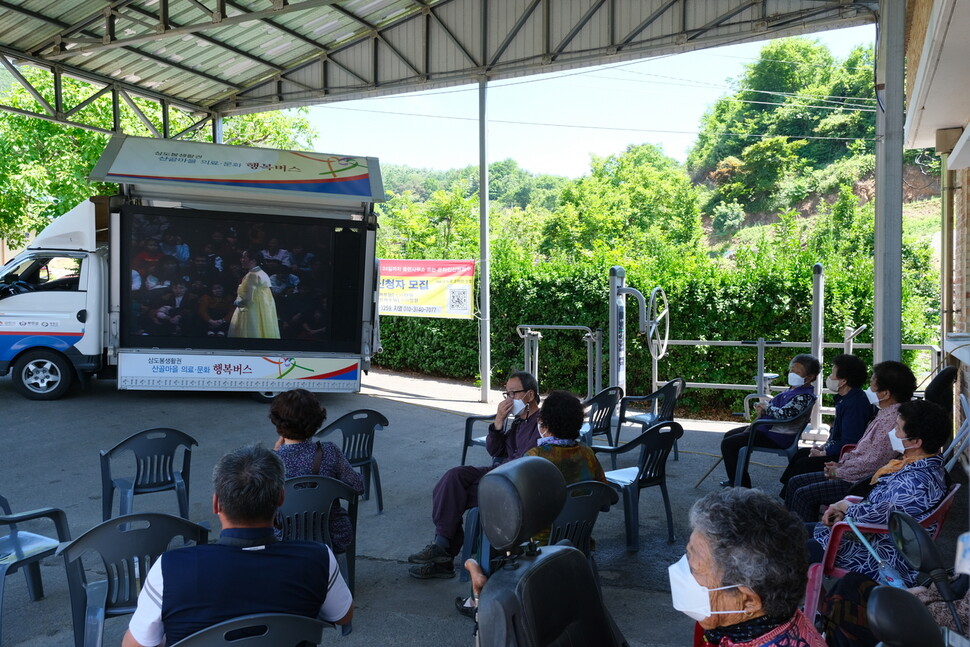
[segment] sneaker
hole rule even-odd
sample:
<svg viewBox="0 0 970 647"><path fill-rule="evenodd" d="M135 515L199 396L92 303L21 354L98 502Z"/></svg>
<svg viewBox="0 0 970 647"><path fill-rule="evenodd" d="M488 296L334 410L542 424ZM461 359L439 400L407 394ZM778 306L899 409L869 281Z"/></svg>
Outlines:
<svg viewBox="0 0 970 647"><path fill-rule="evenodd" d="M472 598L467 598L459 596L455 598L455 606L457 611L463 616L474 619L477 611L477 606L472 606L473 601Z"/></svg>
<svg viewBox="0 0 970 647"><path fill-rule="evenodd" d="M453 562L441 563L430 562L430 563L416 565L409 568L409 574L413 577L419 579L447 579L456 577Z"/></svg>
<svg viewBox="0 0 970 647"><path fill-rule="evenodd" d="M414 564L443 563L449 563L453 562L453 557L442 548L433 542L420 551L408 557L408 562Z"/></svg>

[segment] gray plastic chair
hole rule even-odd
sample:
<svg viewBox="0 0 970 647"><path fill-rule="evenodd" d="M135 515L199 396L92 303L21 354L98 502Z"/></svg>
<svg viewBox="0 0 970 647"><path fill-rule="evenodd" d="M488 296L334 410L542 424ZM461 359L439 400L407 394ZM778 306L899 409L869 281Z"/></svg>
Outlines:
<svg viewBox="0 0 970 647"><path fill-rule="evenodd" d="M71 540L65 512L56 508L45 508L13 514L7 500L0 495L0 526L7 526L7 534L0 535L0 644L2 644L2 603L5 577L21 569L25 575L29 598L33 601L39 601L44 595L39 561L54 554L59 543ZM46 518L53 522L58 539L18 529L17 524L42 518Z"/></svg>
<svg viewBox="0 0 970 647"><path fill-rule="evenodd" d="M322 633L327 624L320 620L299 615L268 613L243 616L216 624L189 636L170 647L297 647L306 643L317 645L322 641Z"/></svg>
<svg viewBox="0 0 970 647"><path fill-rule="evenodd" d="M553 545L562 540L569 540L572 545L583 552L589 559L591 555L591 537L599 512L605 511L618 502L618 494L615 489L599 481L581 481L566 486L566 502L551 526L548 544Z"/></svg>
<svg viewBox="0 0 970 647"><path fill-rule="evenodd" d="M639 493L641 489L656 486L660 487L665 507L668 530L668 542L672 543L674 539L672 516L668 492L666 485L666 462L675 441L683 436L683 427L674 421L663 421L652 426L631 442L617 448L593 447L594 452L614 455L628 452L640 448L640 454L637 466L606 472L606 477L610 484L619 491L623 499L627 545L627 551L636 552L639 548Z"/></svg>
<svg viewBox="0 0 970 647"><path fill-rule="evenodd" d="M494 421L496 415L492 414L490 415L476 415L467 417L465 421L463 447L460 465L465 465L467 456L467 452L470 447L477 446L486 447L486 436L474 437L474 428L477 422L481 422L490 423Z"/></svg>
<svg viewBox="0 0 970 647"><path fill-rule="evenodd" d="M70 594L75 641L75 647L92 647L102 644L103 629L106 618L133 613L137 605L137 598L151 566L160 555L171 548L178 548L189 542L199 545L207 544L209 531L205 527L175 516L157 513L137 513L123 516L101 523L58 549L57 554L64 557ZM107 575L105 579L89 580L87 574ZM89 571L82 559L86 556L93 562Z"/></svg>
<svg viewBox="0 0 970 647"><path fill-rule="evenodd" d="M100 455L102 483L102 505L104 522L111 518L115 489L119 491L119 515L129 514L132 510L133 499L135 495L174 490L178 496L179 513L181 517L188 518L188 507L191 448L199 444L191 436L179 430L168 428L154 428L135 433L108 450L101 450ZM133 452L135 460L135 475L119 477L112 475L112 461L127 452ZM181 469L175 469L175 459L179 448L184 448Z"/></svg>
<svg viewBox="0 0 970 647"><path fill-rule="evenodd" d="M604 389L583 403L584 408L588 407L587 422L581 427L580 436L587 445L591 445L594 437L598 435L606 435L609 446L615 446L612 430L616 409L623 397L623 388L616 386L612 386Z"/></svg>
<svg viewBox="0 0 970 647"><path fill-rule="evenodd" d="M623 424L641 424L641 433L654 424L661 421L674 420L674 414L678 400L685 387L685 380L681 378L675 378L656 391L648 395L640 396L625 396L620 400L619 413L616 420L616 444L619 444L620 434ZM630 403L650 403L650 411L639 413L630 413L627 408ZM678 445L674 444L674 460L679 460ZM613 468L617 469L614 461Z"/></svg>
<svg viewBox="0 0 970 647"><path fill-rule="evenodd" d="M302 540L323 543L333 549L329 526L332 507L342 499L347 502L347 510L353 529L350 543L342 554L345 564L341 564L341 570L352 595L355 588L355 569L356 537L359 496L355 490L341 481L327 477L310 475L286 479L284 502L279 510L283 526L283 538L287 540ZM352 624L342 626L342 633L347 636L352 630ZM340 564L340 556L336 555Z"/></svg>
<svg viewBox="0 0 970 647"><path fill-rule="evenodd" d="M744 482L743 477L747 470L750 459L753 452L763 452L778 455L786 458L789 464L797 451L800 439L809 423L814 406L814 403L802 413L794 417L781 419L767 418L759 418L750 423L748 429L748 443L746 447L740 449L733 484L740 485ZM766 447L753 444L758 433L754 427L761 424L772 426L783 424L798 425L798 431L792 435L790 444L785 447Z"/></svg>
<svg viewBox="0 0 970 647"><path fill-rule="evenodd" d="M342 435L342 451L352 466L360 470L365 486L363 497L367 501L370 497L372 475L376 494L379 513L383 511L382 491L378 464L373 455L374 433L388 426L389 422L383 414L369 409L360 409L344 415L315 434L315 438L322 439L338 430Z"/></svg>

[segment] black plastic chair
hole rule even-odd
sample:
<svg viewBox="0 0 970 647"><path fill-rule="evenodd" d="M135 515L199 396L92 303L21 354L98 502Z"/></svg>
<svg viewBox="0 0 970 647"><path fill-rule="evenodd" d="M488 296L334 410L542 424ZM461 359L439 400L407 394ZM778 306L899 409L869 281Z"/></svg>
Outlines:
<svg viewBox="0 0 970 647"><path fill-rule="evenodd" d="M631 442L617 448L593 447L594 452L616 455L640 449L640 454L637 466L606 472L606 477L610 484L619 491L623 499L627 545L627 551L634 552L639 549L639 493L641 489L656 486L660 487L665 507L668 530L668 542L672 543L674 539L672 516L669 497L666 484L666 462L674 444L683 434L683 429L680 424L673 421L663 421L652 426Z"/></svg>
<svg viewBox="0 0 970 647"><path fill-rule="evenodd" d="M7 526L7 534L0 535L0 644L2 644L2 605L4 586L6 576L20 570L24 572L29 596L32 601L39 601L44 595L39 561L54 554L59 543L71 540L65 512L56 508L45 508L13 514L6 498L0 496L0 526ZM46 518L54 523L57 539L18 529L17 524L42 518Z"/></svg>
<svg viewBox="0 0 970 647"><path fill-rule="evenodd" d="M740 449L734 478L733 485L738 486L744 482L743 478L747 470L752 453L756 451L778 455L786 458L789 463L797 451L799 442L809 422L814 407L814 403L808 407L802 413L794 417L781 419L771 418L760 418L751 422L748 427L748 441L747 446ZM791 435L791 443L784 447L767 447L754 444L757 435L756 426L764 424L773 427L779 425L790 425L799 429Z"/></svg>
<svg viewBox="0 0 970 647"><path fill-rule="evenodd" d="M161 513L137 513L123 516L101 523L58 549L57 554L64 557L70 594L75 641L75 647L89 647L102 644L105 618L133 613L137 605L137 598L152 565L159 556L170 548L178 548L189 542L202 545L208 542L208 529L185 519ZM85 571L107 576L105 579L89 580ZM94 560L91 571L86 568L83 559L87 555Z"/></svg>
<svg viewBox="0 0 970 647"><path fill-rule="evenodd" d="M604 389L583 403L584 408L588 407L587 422L581 427L580 434L586 444L591 445L595 435L606 435L608 444L612 447L616 445L614 441L612 431L616 410L623 396L623 388L616 386L612 386Z"/></svg>
<svg viewBox="0 0 970 647"><path fill-rule="evenodd" d="M179 516L188 519L189 478L192 446L199 445L191 436L179 430L168 428L152 428L133 434L110 449L100 451L102 486L102 505L104 522L111 518L115 488L119 491L119 515L126 515L132 511L133 499L136 495L174 490L178 496ZM133 452L135 460L135 472L133 476L117 477L112 475L112 461L125 452ZM181 469L175 469L176 456L179 448L183 448Z"/></svg>
<svg viewBox="0 0 970 647"><path fill-rule="evenodd" d="M678 400L686 385L685 379L675 378L651 394L642 396L625 396L620 400L619 412L616 423L616 444L619 444L621 428L625 424L639 424L641 428L640 433L657 422L674 420L674 414ZM642 413L630 413L627 406L631 403L650 403L650 410ZM674 449L674 460L679 460L678 446L675 442ZM613 469L616 469L614 456Z"/></svg>
<svg viewBox="0 0 970 647"><path fill-rule="evenodd" d="M323 638L322 633L327 624L319 619L289 614L266 613L243 616L216 624L189 636L170 647L299 647L305 644L319 645Z"/></svg>
<svg viewBox="0 0 970 647"><path fill-rule="evenodd" d="M383 498L378 464L373 455L374 436L375 432L388 426L389 422L383 414L369 409L360 409L344 415L315 434L316 438L321 439L339 430L342 436L342 451L352 466L360 470L365 486L363 497L366 501L370 498L371 478L373 476L379 512L383 512Z"/></svg>

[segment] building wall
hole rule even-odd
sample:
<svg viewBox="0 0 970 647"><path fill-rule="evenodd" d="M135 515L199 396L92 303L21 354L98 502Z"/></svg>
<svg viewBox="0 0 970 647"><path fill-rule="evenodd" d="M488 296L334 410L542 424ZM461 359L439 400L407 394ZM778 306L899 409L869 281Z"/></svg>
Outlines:
<svg viewBox="0 0 970 647"><path fill-rule="evenodd" d="M907 4L906 13L905 53L907 74L906 83L906 99L911 98L923 46L933 5L933 0L909 0Z"/></svg>

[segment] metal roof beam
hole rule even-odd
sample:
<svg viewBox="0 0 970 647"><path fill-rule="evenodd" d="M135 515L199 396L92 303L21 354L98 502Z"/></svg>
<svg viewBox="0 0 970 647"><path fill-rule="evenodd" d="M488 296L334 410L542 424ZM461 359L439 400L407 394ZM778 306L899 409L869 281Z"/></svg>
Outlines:
<svg viewBox="0 0 970 647"><path fill-rule="evenodd" d="M56 111L49 103L17 69L8 59L6 56L0 56L0 63L14 78L41 106L50 116L56 116Z"/></svg>
<svg viewBox="0 0 970 647"><path fill-rule="evenodd" d="M223 17L218 23L211 20L193 24L187 24L177 28L163 27L159 33L145 34L122 39L118 39L99 45L92 45L79 47L66 52L55 52L45 57L50 60L59 60L76 56L87 53L92 53L180 36L223 27L230 25L257 21L291 12L308 10L333 4L339 0L302 0L301 2L283 5L277 8L246 13L242 15ZM59 44L55 42L48 47L61 48ZM62 40L69 41L69 39L62 37Z"/></svg>
<svg viewBox="0 0 970 647"><path fill-rule="evenodd" d="M410 61L392 44L383 36L380 28L350 11L337 4L333 4L329 9L352 19L373 32L373 37L382 43L409 68L417 75L422 75L424 74ZM377 83L377 70L375 69L374 83ZM375 66L377 58L375 49Z"/></svg>
<svg viewBox="0 0 970 647"><path fill-rule="evenodd" d="M687 40L690 41L719 26L728 20L754 6L758 5L763 0L749 0L749 1L724 14L714 19L687 37Z"/></svg>
<svg viewBox="0 0 970 647"><path fill-rule="evenodd" d="M589 22L592 18L606 2L606 0L599 0L590 7L590 8L573 27L570 31L562 40L552 53L552 60L555 60L565 49L569 44Z"/></svg>
<svg viewBox="0 0 970 647"><path fill-rule="evenodd" d="M278 72L283 72L286 68L280 65L272 63L266 60L215 38L197 33L196 37L203 41L221 48ZM154 17L151 13L137 7L128 7L129 12L141 14L146 17ZM176 28L183 26L173 23L169 20L169 24ZM124 16L130 20L135 20L132 16Z"/></svg>
<svg viewBox="0 0 970 647"><path fill-rule="evenodd" d="M66 73L82 81L101 86L107 86L116 85L125 89L135 95L141 96L155 101L169 100L188 112L209 112L208 107L185 100L172 97L168 95L92 72L87 71L68 65L62 65L58 66ZM42 69L51 70L54 65L44 60L0 45L0 55L10 59L26 61Z"/></svg>
<svg viewBox="0 0 970 647"><path fill-rule="evenodd" d="M665 13L678 3L685 0L668 0L626 35L617 46L617 50L621 49L632 42L645 30Z"/></svg>
<svg viewBox="0 0 970 647"><path fill-rule="evenodd" d="M496 65L512 42L517 36L542 0L534 0L525 10L506 37L500 45L488 63L488 68Z"/></svg>
<svg viewBox="0 0 970 647"><path fill-rule="evenodd" d="M476 66L482 65L468 50L465 46L454 34L445 22L439 17L435 11L438 6L430 6L422 2L418 2L423 7L422 11L426 11L431 20L444 32L455 46L459 49L469 62ZM430 50L427 41L426 48Z"/></svg>

